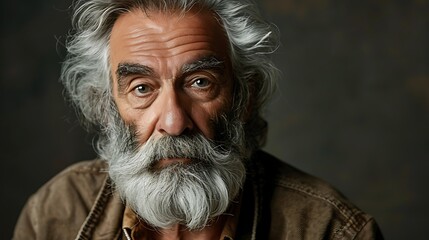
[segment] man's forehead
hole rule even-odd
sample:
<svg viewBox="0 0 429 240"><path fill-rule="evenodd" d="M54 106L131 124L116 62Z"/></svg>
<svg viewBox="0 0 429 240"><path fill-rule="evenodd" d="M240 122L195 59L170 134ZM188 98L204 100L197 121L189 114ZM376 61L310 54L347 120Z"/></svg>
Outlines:
<svg viewBox="0 0 429 240"><path fill-rule="evenodd" d="M184 13L176 11L172 12L158 10L148 11L144 11L140 9L133 9L131 11L121 14L116 20L113 26L112 35L118 33L118 35L131 38L135 38L145 34L163 34L162 40L167 41L174 37L174 32L187 31L191 30L198 33L188 32L188 37L198 34L202 34L211 36L215 36L220 40L225 34L224 30L216 14L208 10L190 11Z"/></svg>
<svg viewBox="0 0 429 240"><path fill-rule="evenodd" d="M184 63L192 61L203 56L216 56L223 61L228 62L228 43L223 28L213 14L207 10L191 11L185 14L179 13L170 13L158 11L154 11L144 12L138 9L125 13L118 18L113 27L110 39L110 48L111 62L113 69L122 62L138 62L156 68L161 60L173 58L177 61Z"/></svg>

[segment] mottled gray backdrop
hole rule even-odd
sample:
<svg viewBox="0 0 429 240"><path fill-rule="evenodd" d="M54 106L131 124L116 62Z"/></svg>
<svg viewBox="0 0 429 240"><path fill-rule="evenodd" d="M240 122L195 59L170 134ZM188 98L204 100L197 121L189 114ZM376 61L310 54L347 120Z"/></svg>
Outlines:
<svg viewBox="0 0 429 240"><path fill-rule="evenodd" d="M350 1L318 0L260 0L261 11L281 30L282 44L274 58L283 75L278 94L266 112L270 127L267 150L282 159L308 172L325 179L337 187L354 202L377 219L387 239L423 239L427 230L428 203L429 131L429 38L428 22L429 4L427 0L372 0ZM0 239L9 239L20 210L29 195L63 168L77 161L95 157L91 145L92 137L83 132L76 121L73 109L63 102L62 88L58 81L61 62L65 54L63 44L70 25L70 0L3 0L1 8L1 186L1 206Z"/></svg>

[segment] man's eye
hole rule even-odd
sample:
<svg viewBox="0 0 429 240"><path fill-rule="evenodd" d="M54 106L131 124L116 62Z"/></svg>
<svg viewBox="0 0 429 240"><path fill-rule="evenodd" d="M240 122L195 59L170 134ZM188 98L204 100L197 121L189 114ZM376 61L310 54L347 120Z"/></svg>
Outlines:
<svg viewBox="0 0 429 240"><path fill-rule="evenodd" d="M199 78L195 80L194 81L191 86L194 87L201 88L205 88L209 86L210 84L210 80L203 78Z"/></svg>
<svg viewBox="0 0 429 240"><path fill-rule="evenodd" d="M151 91L151 88L149 86L145 85L138 85L138 86L134 88L134 94L137 96L143 96L147 94Z"/></svg>

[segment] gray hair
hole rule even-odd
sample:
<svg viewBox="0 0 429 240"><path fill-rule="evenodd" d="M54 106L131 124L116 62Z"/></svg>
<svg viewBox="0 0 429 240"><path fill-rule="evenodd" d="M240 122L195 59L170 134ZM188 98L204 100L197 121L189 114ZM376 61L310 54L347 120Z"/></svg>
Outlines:
<svg viewBox="0 0 429 240"><path fill-rule="evenodd" d="M113 121L113 112L117 111L112 94L112 84L109 67L109 39L111 30L116 19L122 14L137 8L144 10L173 10L184 13L197 6L215 13L223 26L230 44L229 48L234 77L234 87L233 112L237 118L247 119L245 124L247 144L251 148L256 148L262 146L266 133L266 123L261 116L261 109L272 94L279 73L268 56L278 47L277 31L273 26L262 19L255 4L248 0L237 1L233 0L79 0L74 4L73 31L67 43L68 56L63 64L61 80L70 99L77 109L86 127L96 126L101 133L109 131L109 122Z"/></svg>

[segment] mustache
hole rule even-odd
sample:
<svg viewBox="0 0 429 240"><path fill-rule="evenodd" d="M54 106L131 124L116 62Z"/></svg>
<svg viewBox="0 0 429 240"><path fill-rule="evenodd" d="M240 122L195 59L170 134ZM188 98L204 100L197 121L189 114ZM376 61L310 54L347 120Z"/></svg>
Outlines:
<svg viewBox="0 0 429 240"><path fill-rule="evenodd" d="M129 156L134 156L134 159L141 162L140 170L152 171L156 170L155 167L160 160L164 159L175 158L190 159L191 161L189 165L201 164L206 165L213 165L220 162L221 163L225 156L229 155L232 151L231 147L227 148L225 144L206 138L205 136L199 133L190 134L175 136L163 136L160 138L150 138L143 144L136 148L137 134L131 132L129 143L125 145L121 152L125 153Z"/></svg>
<svg viewBox="0 0 429 240"><path fill-rule="evenodd" d="M192 160L192 162L207 162L207 159L210 159L209 152L208 148L219 148L217 144L206 138L199 134L194 134L192 135L170 136L165 136L152 142L148 143L153 150L151 155L149 159L152 166L162 159L175 158L187 158Z"/></svg>
<svg viewBox="0 0 429 240"><path fill-rule="evenodd" d="M149 138L143 145L138 139L140 135L136 123L126 123L117 115L114 120L100 137L100 142L98 145L98 149L102 149L104 145L108 144L110 142L115 142L119 149L122 153L137 152L140 147L145 144L154 139ZM210 120L213 129L214 135L213 139L207 139L212 145L216 145L218 148L227 149L231 148L231 145L236 145L243 142L245 134L244 131L244 126L240 120L231 113L225 113ZM176 146L182 145L181 143L195 139L199 135L205 136L201 132L190 130L179 136L172 136L166 135L161 137L159 141L169 144L178 145ZM180 153L182 150L175 151Z"/></svg>

